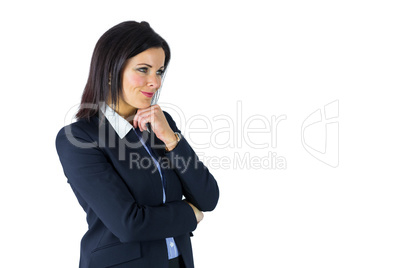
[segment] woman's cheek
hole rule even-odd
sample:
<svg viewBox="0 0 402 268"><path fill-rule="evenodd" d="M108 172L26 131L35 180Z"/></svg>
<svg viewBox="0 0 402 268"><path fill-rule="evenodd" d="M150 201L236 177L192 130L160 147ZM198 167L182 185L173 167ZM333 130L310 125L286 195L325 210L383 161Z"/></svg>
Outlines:
<svg viewBox="0 0 402 268"><path fill-rule="evenodd" d="M131 83L135 88L137 87L141 87L145 85L145 77L143 77L139 75L133 75L131 78Z"/></svg>

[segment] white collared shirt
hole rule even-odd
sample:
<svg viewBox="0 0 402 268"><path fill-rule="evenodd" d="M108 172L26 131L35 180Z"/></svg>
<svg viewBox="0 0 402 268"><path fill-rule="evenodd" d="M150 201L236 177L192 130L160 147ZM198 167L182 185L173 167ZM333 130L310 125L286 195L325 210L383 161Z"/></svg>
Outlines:
<svg viewBox="0 0 402 268"><path fill-rule="evenodd" d="M131 124L112 109L109 105L105 104L100 107L100 109L121 139L123 139L133 127L133 125Z"/></svg>

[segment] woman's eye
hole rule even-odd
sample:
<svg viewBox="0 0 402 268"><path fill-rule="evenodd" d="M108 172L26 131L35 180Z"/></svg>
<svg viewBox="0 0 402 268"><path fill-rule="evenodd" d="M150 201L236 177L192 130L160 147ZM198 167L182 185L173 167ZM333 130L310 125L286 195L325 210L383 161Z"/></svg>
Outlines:
<svg viewBox="0 0 402 268"><path fill-rule="evenodd" d="M136 70L142 73L146 73L144 74L148 73L149 69L146 67L142 67L140 68L139 68ZM156 73L156 74L161 76L162 74L163 76L164 70L158 70Z"/></svg>
<svg viewBox="0 0 402 268"><path fill-rule="evenodd" d="M142 68L139 68L137 69L138 71L143 73L147 73L148 69L149 68L144 68L146 67Z"/></svg>

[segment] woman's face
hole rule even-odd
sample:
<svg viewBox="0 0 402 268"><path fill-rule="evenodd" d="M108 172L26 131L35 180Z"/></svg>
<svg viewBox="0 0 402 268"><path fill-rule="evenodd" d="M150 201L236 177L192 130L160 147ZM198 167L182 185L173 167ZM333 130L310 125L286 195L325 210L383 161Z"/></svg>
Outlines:
<svg viewBox="0 0 402 268"><path fill-rule="evenodd" d="M119 114L126 117L132 115L139 108L148 108L151 104L152 97L161 85L162 76L164 71L164 66L165 54L163 48L151 48L129 59L128 60L123 70L122 79L122 95L117 106Z"/></svg>

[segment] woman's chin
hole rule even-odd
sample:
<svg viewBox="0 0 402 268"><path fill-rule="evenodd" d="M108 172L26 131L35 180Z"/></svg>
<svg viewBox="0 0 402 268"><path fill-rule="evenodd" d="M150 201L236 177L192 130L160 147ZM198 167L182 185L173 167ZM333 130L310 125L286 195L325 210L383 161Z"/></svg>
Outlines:
<svg viewBox="0 0 402 268"><path fill-rule="evenodd" d="M148 102L143 102L136 108L143 109L147 108L151 106L151 101L146 101Z"/></svg>
<svg viewBox="0 0 402 268"><path fill-rule="evenodd" d="M128 104L132 107L134 107L138 109L143 109L147 108L151 106L151 101L144 101L142 102L130 103Z"/></svg>

